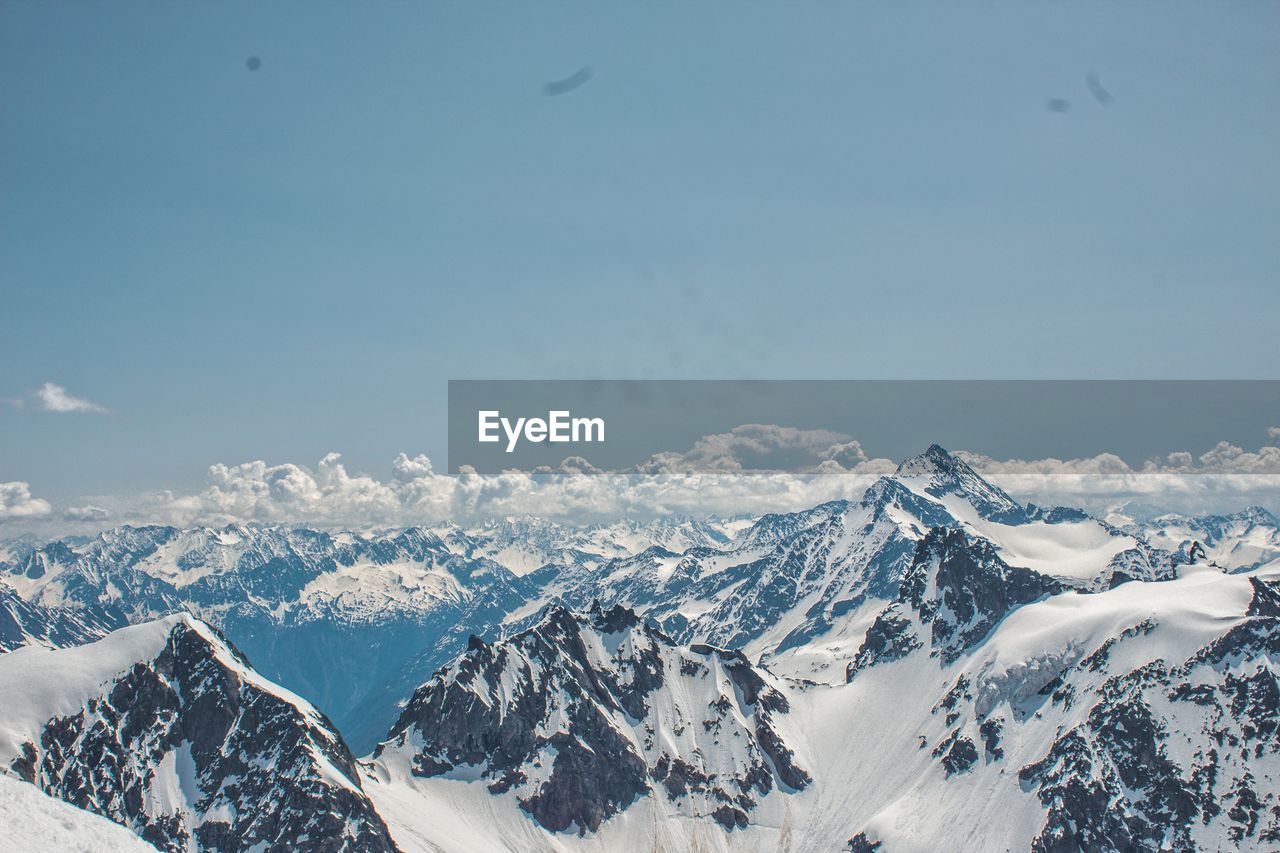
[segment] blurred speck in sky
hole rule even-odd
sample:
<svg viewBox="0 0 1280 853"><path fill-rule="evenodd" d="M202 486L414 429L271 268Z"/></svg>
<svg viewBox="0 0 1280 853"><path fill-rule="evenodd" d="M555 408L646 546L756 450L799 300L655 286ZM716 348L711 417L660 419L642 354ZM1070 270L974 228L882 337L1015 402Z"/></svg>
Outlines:
<svg viewBox="0 0 1280 853"><path fill-rule="evenodd" d="M1109 106L1113 99L1111 93L1105 88L1096 72L1090 72L1086 77L1086 84L1092 96L1103 106Z"/></svg>
<svg viewBox="0 0 1280 853"><path fill-rule="evenodd" d="M592 78L593 73L590 67L582 67L567 77L544 84L543 89L544 93L549 96L555 96L568 93L582 86Z"/></svg>

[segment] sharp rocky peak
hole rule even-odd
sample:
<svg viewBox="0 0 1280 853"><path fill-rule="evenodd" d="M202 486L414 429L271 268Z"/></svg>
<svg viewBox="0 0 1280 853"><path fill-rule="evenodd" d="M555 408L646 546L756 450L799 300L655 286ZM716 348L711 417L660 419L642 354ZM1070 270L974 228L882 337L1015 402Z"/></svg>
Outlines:
<svg viewBox="0 0 1280 853"><path fill-rule="evenodd" d="M1251 524L1272 527L1280 527L1280 520L1270 511L1264 507L1257 505L1252 505L1231 515L1232 518Z"/></svg>
<svg viewBox="0 0 1280 853"><path fill-rule="evenodd" d="M985 518L1007 524L1025 523L1035 517L1032 509L1021 505L1003 490L984 479L969 465L937 444L933 444L924 453L903 461L895 471L894 478L903 482L920 487L925 493L937 498L953 495L965 499Z"/></svg>
<svg viewBox="0 0 1280 853"><path fill-rule="evenodd" d="M478 772L491 794L515 796L518 806L551 831L597 832L603 822L645 796L662 797L678 810L707 815L729 830L746 826L760 798L805 788L810 781L776 723L790 708L783 685L767 672L752 666L742 655L706 646L681 647L626 607L602 608L597 604L581 615L560 606L549 607L538 624L493 644L475 639L466 653L418 689L374 757L381 763L402 766L421 778Z"/></svg>

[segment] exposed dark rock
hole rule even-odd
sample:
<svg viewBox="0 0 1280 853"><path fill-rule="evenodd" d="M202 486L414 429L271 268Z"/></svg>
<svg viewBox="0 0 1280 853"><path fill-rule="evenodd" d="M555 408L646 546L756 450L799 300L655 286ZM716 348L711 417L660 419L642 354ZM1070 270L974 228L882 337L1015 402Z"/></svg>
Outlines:
<svg viewBox="0 0 1280 853"><path fill-rule="evenodd" d="M493 793L514 792L522 808L549 830L595 832L603 822L653 791L674 801L695 793L726 803L715 815L726 828L744 826L757 801L749 794L766 795L779 783L787 790L800 790L812 782L808 773L794 763L794 753L774 728L773 715L788 712L787 698L741 654L703 645L681 650L667 635L624 608L593 608L582 617L556 605L533 627L497 643L475 643L460 659L418 690L376 755L406 753L414 774L436 777L462 766L481 767ZM705 745L672 752L655 738L653 703L663 703L662 721L673 726L672 737L705 739ZM733 773L709 770L708 754L731 750ZM671 706L674 695L708 695L702 708ZM636 749L635 735L640 734L644 748ZM675 680L685 683L673 693Z"/></svg>
<svg viewBox="0 0 1280 853"><path fill-rule="evenodd" d="M948 777L969 770L977 761L979 756L976 748L971 740L959 734L959 730L954 731L933 750L932 754L935 758L940 758Z"/></svg>
<svg viewBox="0 0 1280 853"><path fill-rule="evenodd" d="M919 542L912 564L900 584L897 600L878 615L846 671L846 680L851 680L859 671L877 663L902 658L923 644L908 613L914 610L921 624L930 627L929 645L947 664L984 639L1012 609L1066 589L1060 582L1027 569L1007 565L988 541L970 538L959 529L934 528Z"/></svg>
<svg viewBox="0 0 1280 853"><path fill-rule="evenodd" d="M846 681L852 681L858 672L877 663L901 659L923 645L916 633L912 621L901 613L901 605L895 603L879 614L867 634L854 659L846 668Z"/></svg>
<svg viewBox="0 0 1280 853"><path fill-rule="evenodd" d="M1280 584L1274 581L1265 581L1256 577L1249 578L1253 591L1253 595L1246 613L1250 616L1260 616L1274 618L1280 618Z"/></svg>
<svg viewBox="0 0 1280 853"><path fill-rule="evenodd" d="M747 816L742 810L723 804L712 812L712 817L727 830L746 828L749 824Z"/></svg>
<svg viewBox="0 0 1280 853"><path fill-rule="evenodd" d="M999 718L988 718L979 726L979 732L983 739L985 755L988 761L997 761L1003 758L1004 752L1000 745L1000 737L1004 722Z"/></svg>
<svg viewBox="0 0 1280 853"><path fill-rule="evenodd" d="M156 660L138 662L100 696L90 698L81 712L52 719L44 729L37 749L26 749L16 770L50 794L126 826L161 850L186 850L192 843L205 850L281 849L310 838L308 850L396 850L387 829L362 790L354 759L330 723L242 677L237 666L248 666L229 645L224 647L236 666L221 661L213 643L188 622L176 622ZM180 774L191 780L190 807L197 813L228 816L191 827L180 814L151 812L147 792L156 769L167 761L178 761ZM330 779L326 767L342 775L340 780Z"/></svg>

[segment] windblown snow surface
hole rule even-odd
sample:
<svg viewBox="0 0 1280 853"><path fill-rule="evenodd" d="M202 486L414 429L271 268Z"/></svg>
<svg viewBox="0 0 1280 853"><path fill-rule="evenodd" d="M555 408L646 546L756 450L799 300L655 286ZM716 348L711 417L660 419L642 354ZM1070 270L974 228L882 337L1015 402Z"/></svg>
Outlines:
<svg viewBox="0 0 1280 853"><path fill-rule="evenodd" d="M0 772L0 838L4 841L5 849L25 853L155 853L155 849L125 828L97 815L45 794L33 785Z"/></svg>

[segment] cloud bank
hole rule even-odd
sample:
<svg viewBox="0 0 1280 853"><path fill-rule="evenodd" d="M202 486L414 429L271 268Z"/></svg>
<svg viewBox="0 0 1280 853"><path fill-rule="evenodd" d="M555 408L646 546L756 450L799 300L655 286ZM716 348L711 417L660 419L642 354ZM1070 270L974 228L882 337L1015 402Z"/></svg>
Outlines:
<svg viewBox="0 0 1280 853"><path fill-rule="evenodd" d="M220 524L249 522L367 528L531 515L575 522L668 516L730 516L801 510L832 499L856 499L879 477L894 472L898 461L868 456L857 441L836 433L755 424L699 439L688 451L659 454L632 472L600 472L581 460L570 459L555 472L509 471L495 475L437 473L425 455L398 454L387 478L349 472L338 453L329 453L312 466L260 461L210 466L207 487L190 495L165 492L127 497L94 498L91 504L65 507L56 523L49 502L32 496L27 483L0 484L0 518L11 526L23 520L60 533L113 523ZM1251 451L1221 442L1203 453L1180 452L1133 467L1112 453L1077 459L1001 460L962 451L955 452L983 475L1021 500L1047 505L1071 505L1103 515L1123 507L1192 513L1230 511L1257 504L1280 510L1280 447L1270 444ZM758 470L774 462L788 462L790 470ZM1280 430L1267 431L1274 442Z"/></svg>

